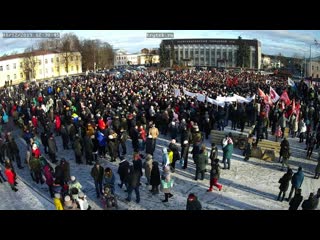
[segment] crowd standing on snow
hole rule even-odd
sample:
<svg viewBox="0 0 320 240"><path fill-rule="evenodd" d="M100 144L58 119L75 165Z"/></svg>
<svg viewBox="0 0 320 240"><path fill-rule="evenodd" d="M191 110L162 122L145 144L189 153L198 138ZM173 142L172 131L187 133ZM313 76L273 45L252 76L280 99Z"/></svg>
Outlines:
<svg viewBox="0 0 320 240"><path fill-rule="evenodd" d="M285 128L289 126L292 137L298 136L302 144L306 138L307 158L311 158L314 148L320 146L320 118L319 91L317 86L309 87L302 80L296 88L288 87L287 80L248 72L241 73L210 71L190 71L173 72L160 70L124 74L121 79L112 75L102 76L78 76L51 83L43 83L8 86L0 90L0 104L1 128L5 127L11 117L16 125L21 128L23 138L26 143L26 156L22 156L30 171L32 179L38 183L46 183L57 209L91 209L79 184L74 176L70 176L69 162L74 160L78 164L92 165L91 174L98 198L102 198L106 209L117 208L115 185L115 174L119 174L121 182L118 187L125 187L128 194L126 200L130 202L134 190L136 203L140 203L141 176L145 175L152 194L159 194L159 188L164 194L163 202L168 202L173 195L171 192L174 187L174 174L177 161L183 170L188 168L189 151L196 166L194 180L203 180L210 158L210 184L208 192L212 192L215 185L219 191L223 188L218 182L221 172L219 163L221 159L226 170L230 169L234 145L231 133L222 140L223 155L219 159L217 146L213 145L209 155L203 141L208 138L212 129L224 130L231 120L232 129L244 130L245 125L253 126L257 141L263 138L268 138L268 130L279 139L283 139L281 143L280 159L283 171L285 164L288 170L280 182L279 200L284 200L291 179L295 179L289 164L290 154L290 145L283 135ZM13 191L18 191L15 171L12 163L16 162L18 168L23 169L18 145L8 129L2 129L0 141L0 161L5 164L5 174ZM231 96L235 94L246 97L251 97L259 93L255 99L248 103L233 103L218 106L183 95L185 88L190 92L204 94L213 99L219 96ZM170 144L162 149L162 163L154 161L154 155L160 133L171 138ZM58 148L56 142L56 137L61 137L64 150L74 151L74 159L56 159ZM280 96L285 90L288 96L273 104L261 92L269 92L270 85ZM293 200L297 202L303 178L294 182L289 195L290 207ZM108 156L111 162L120 161L118 171L114 172L109 168L104 169L99 162ZM249 160L255 135L250 135L244 152L245 160ZM127 159L127 143L130 138L133 150L133 159ZM319 162L315 170L315 178L319 178ZM197 201L196 197L189 195L188 202ZM312 199L320 197L317 193ZM0 180L5 181L1 173ZM294 190L295 196L290 199Z"/></svg>

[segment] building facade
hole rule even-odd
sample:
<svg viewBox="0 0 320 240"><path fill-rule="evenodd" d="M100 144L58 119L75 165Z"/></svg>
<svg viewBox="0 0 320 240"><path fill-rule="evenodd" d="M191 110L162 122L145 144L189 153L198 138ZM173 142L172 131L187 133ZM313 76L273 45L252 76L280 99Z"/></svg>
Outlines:
<svg viewBox="0 0 320 240"><path fill-rule="evenodd" d="M190 66L201 66L224 67L238 67L236 61L236 57L240 42L240 39L175 39L171 40L162 40L162 42L168 50L174 49L174 53L175 61L179 64L185 63ZM261 59L261 43L257 40L252 40L242 39L242 41L249 46L250 52L249 58L250 60L250 68L260 69Z"/></svg>
<svg viewBox="0 0 320 240"><path fill-rule="evenodd" d="M151 60L152 64L156 64L159 63L159 56L160 55L156 54L134 53L132 54L127 53L125 50L117 50L115 51L114 62L114 66L119 66L138 65L149 65Z"/></svg>
<svg viewBox="0 0 320 240"><path fill-rule="evenodd" d="M320 62L318 61L308 61L307 64L306 71L306 75L307 77L318 78L320 77Z"/></svg>
<svg viewBox="0 0 320 240"><path fill-rule="evenodd" d="M80 52L64 53L56 51L35 51L31 53L26 53L18 54L2 57L0 59L0 86L4 86L6 82L12 82L12 84L16 84L20 82L31 80L39 80L70 75L80 73L82 73L82 67L81 56Z"/></svg>

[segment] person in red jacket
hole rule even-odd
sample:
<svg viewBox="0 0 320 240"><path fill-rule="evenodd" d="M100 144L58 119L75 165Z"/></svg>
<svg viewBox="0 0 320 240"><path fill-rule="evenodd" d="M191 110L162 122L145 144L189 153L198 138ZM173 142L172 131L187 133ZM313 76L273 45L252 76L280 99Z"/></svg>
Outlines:
<svg viewBox="0 0 320 240"><path fill-rule="evenodd" d="M55 122L55 129L58 137L59 135L60 137L61 124L61 120L59 115L57 114L56 114L54 122Z"/></svg>
<svg viewBox="0 0 320 240"><path fill-rule="evenodd" d="M38 127L38 120L36 116L33 116L32 119L32 123L35 129L39 128Z"/></svg>
<svg viewBox="0 0 320 240"><path fill-rule="evenodd" d="M32 153L36 154L35 155L35 158L39 158L41 154L40 150L37 145L37 144L34 143L32 146Z"/></svg>
<svg viewBox="0 0 320 240"><path fill-rule="evenodd" d="M7 165L5 170L5 174L7 178L7 180L10 185L12 190L16 192L19 190L15 187L15 174L10 167L10 166Z"/></svg>

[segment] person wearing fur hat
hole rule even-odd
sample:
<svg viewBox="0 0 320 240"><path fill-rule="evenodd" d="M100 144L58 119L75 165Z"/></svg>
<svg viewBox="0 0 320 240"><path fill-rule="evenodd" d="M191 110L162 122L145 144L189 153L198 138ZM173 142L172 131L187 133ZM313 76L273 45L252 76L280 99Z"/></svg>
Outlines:
<svg viewBox="0 0 320 240"><path fill-rule="evenodd" d="M194 193L190 193L188 196L187 200L186 209L187 210L202 210L202 206L196 195Z"/></svg>
<svg viewBox="0 0 320 240"><path fill-rule="evenodd" d="M91 208L91 207L88 202L86 196L83 192L80 192L78 195L78 200L77 200L80 207L80 210L90 210Z"/></svg>
<svg viewBox="0 0 320 240"><path fill-rule="evenodd" d="M63 209L66 210L79 210L77 205L76 202L73 202L69 195L66 195L64 198Z"/></svg>
<svg viewBox="0 0 320 240"><path fill-rule="evenodd" d="M73 200L76 200L76 198L78 195L78 193L82 191L82 186L78 180L77 180L75 176L71 176L70 179L69 184L68 182L69 190L69 194L72 196Z"/></svg>
<svg viewBox="0 0 320 240"><path fill-rule="evenodd" d="M188 164L188 157L190 145L188 141L189 140L184 140L183 143L181 151L181 165L183 169L186 169Z"/></svg>
<svg viewBox="0 0 320 240"><path fill-rule="evenodd" d="M56 193L54 195L54 204L56 208L56 210L64 210L61 200L61 195L62 194Z"/></svg>
<svg viewBox="0 0 320 240"><path fill-rule="evenodd" d="M162 202L168 202L168 199L174 196L170 193L171 189L173 186L173 179L171 177L170 168L169 166L165 166L161 178L161 187L163 194L164 192L165 198Z"/></svg>

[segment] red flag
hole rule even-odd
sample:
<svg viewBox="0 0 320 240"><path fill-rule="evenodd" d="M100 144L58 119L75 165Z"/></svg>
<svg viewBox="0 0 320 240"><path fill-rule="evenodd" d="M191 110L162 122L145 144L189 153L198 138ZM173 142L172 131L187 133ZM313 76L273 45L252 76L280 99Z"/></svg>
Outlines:
<svg viewBox="0 0 320 240"><path fill-rule="evenodd" d="M295 109L298 122L299 121L300 107L301 109L300 102L297 102L295 105Z"/></svg>
<svg viewBox="0 0 320 240"><path fill-rule="evenodd" d="M258 89L258 94L261 98L265 99L266 96L264 92L259 88Z"/></svg>
<svg viewBox="0 0 320 240"><path fill-rule="evenodd" d="M270 86L270 93L269 94L272 102L274 103L278 101L280 97L274 89Z"/></svg>
<svg viewBox="0 0 320 240"><path fill-rule="evenodd" d="M287 106L288 105L290 104L290 100L286 91L285 89L280 98L280 100L283 100Z"/></svg>

